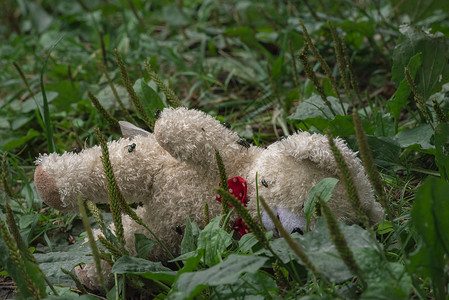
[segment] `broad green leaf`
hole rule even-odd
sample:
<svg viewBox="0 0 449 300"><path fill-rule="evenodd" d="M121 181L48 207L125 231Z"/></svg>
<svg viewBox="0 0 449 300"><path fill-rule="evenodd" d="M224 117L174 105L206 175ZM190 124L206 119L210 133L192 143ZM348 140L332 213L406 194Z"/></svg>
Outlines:
<svg viewBox="0 0 449 300"><path fill-rule="evenodd" d="M445 267L448 263L449 247L449 203L447 200L449 193L449 183L441 179L433 178L429 177L416 193L415 200L411 213L412 221L417 232L420 236L422 241L417 251L411 255L411 261L408 267L411 272L417 272L422 275L431 279L434 287L434 297L442 299L445 297L445 277L446 272Z"/></svg>
<svg viewBox="0 0 449 300"><path fill-rule="evenodd" d="M20 111L23 113L27 113L36 110L37 107L36 102L40 105L42 106L43 104L43 97L41 92L40 92L35 95L34 99L32 98L28 99L22 103ZM58 97L58 93L53 91L50 91L46 93L48 103L50 103Z"/></svg>
<svg viewBox="0 0 449 300"><path fill-rule="evenodd" d="M436 154L435 158L441 177L447 181L449 180L449 125L446 123L439 123L435 128L435 142Z"/></svg>
<svg viewBox="0 0 449 300"><path fill-rule="evenodd" d="M393 56L392 79L398 87L404 76L404 68L408 63L412 57L421 52L421 67L416 74L415 80L418 90L422 95L427 100L431 95L441 90L442 85L449 81L449 50L449 39L440 34L433 35L409 25L405 25L400 28L401 35L395 48Z"/></svg>
<svg viewBox="0 0 449 300"><path fill-rule="evenodd" d="M196 255L190 257L183 260L183 267L177 273L176 278L177 278L182 274L188 272L192 272L196 270L201 261L201 259L204 254L204 250L200 250L196 252Z"/></svg>
<svg viewBox="0 0 449 300"><path fill-rule="evenodd" d="M39 263L39 265L42 270L53 284L62 284L72 286L74 285L73 280L66 274L61 271L61 268L71 270L77 265L84 263L92 263L94 259L86 254L90 254L90 248L86 243L85 245L74 247L70 251L66 252L50 252L43 254L33 254Z"/></svg>
<svg viewBox="0 0 449 300"><path fill-rule="evenodd" d="M119 104L114 95L112 90L109 85L107 85L97 93L97 97L102 106L108 111L111 112L115 109L117 109L121 110L120 104ZM114 87L118 95L118 96L126 108L129 108L130 106L129 94L126 90L126 88L120 85L114 83Z"/></svg>
<svg viewBox="0 0 449 300"><path fill-rule="evenodd" d="M301 246L312 262L329 280L337 282L343 282L353 276L341 259L335 247L332 242L327 228L323 218L318 217L314 229L303 235L296 233L291 235ZM349 226L341 223L339 225L346 238L348 245L355 255L355 251L360 248L376 248L377 244L370 237L367 231L356 225ZM270 242L270 245L284 263L288 263L292 260L296 260L299 264L303 264L302 262L289 247L283 238L279 238ZM273 255L268 251L264 249L261 252L268 256ZM357 255L355 258L358 261Z"/></svg>
<svg viewBox="0 0 449 300"><path fill-rule="evenodd" d="M154 244L154 241L147 237L146 235L138 233L135 233L135 248L137 253L137 257L142 258L147 258L150 251Z"/></svg>
<svg viewBox="0 0 449 300"><path fill-rule="evenodd" d="M385 234L390 232L394 230L392 223L389 221L384 221L380 223L379 224L376 231L379 234Z"/></svg>
<svg viewBox="0 0 449 300"><path fill-rule="evenodd" d="M150 118L150 119L154 120L154 112L158 109L162 110L165 106L163 102L159 96L156 91L155 91L145 82L143 78L136 80L136 81L133 87L138 97L142 103L144 109L147 114Z"/></svg>
<svg viewBox="0 0 449 300"><path fill-rule="evenodd" d="M312 95L312 96L298 105L296 112L288 117L288 119L303 121L309 125L307 126L314 126L320 131L321 131L327 128L331 128L340 136L344 136L354 134L354 129L351 116L345 115L337 98L330 96L326 97L330 103L332 108L337 115L333 115L328 106L326 106L320 96L316 95ZM349 106L344 104L345 112Z"/></svg>
<svg viewBox="0 0 449 300"><path fill-rule="evenodd" d="M221 256L222 254L232 242L232 234L225 231L220 225L221 220L223 216L219 216L210 221L210 223L200 232L198 240L198 249L205 249L205 254L203 258L206 265L210 266L214 265L221 260Z"/></svg>
<svg viewBox="0 0 449 300"><path fill-rule="evenodd" d="M394 118L398 119L401 111L409 102L409 98L411 91L411 89L406 79L404 77L400 83L397 90L394 95L392 99L388 101L388 105L391 113ZM411 57L407 65L408 70L409 69L412 80L415 78L417 72L421 65L421 52L420 52Z"/></svg>
<svg viewBox="0 0 449 300"><path fill-rule="evenodd" d="M176 272L164 266L163 266L161 262L154 262L144 259L136 257L123 256L114 263L112 268L111 273L120 274L136 274L148 279L156 280L160 280L165 282L172 283L176 275Z"/></svg>
<svg viewBox="0 0 449 300"><path fill-rule="evenodd" d="M399 132L395 137L395 139L398 143L401 148L407 148L423 152L434 154L435 152L435 148L431 141L434 131L432 127L427 124L423 124L411 129L407 129Z"/></svg>
<svg viewBox="0 0 449 300"><path fill-rule="evenodd" d="M243 235L239 241L239 249L238 247L239 252L244 254L248 254L252 253L252 247L256 245L259 241L258 240L254 235L253 233L249 233L244 235Z"/></svg>
<svg viewBox="0 0 449 300"><path fill-rule="evenodd" d="M324 102L319 95L312 95L311 97L305 100L299 104L294 114L287 117L290 119L297 120L301 120L301 121L313 118L320 117L324 119L333 119L334 117L329 108ZM344 112L342 110L337 98L329 96L327 99L330 103L333 110L339 115L344 115ZM344 108L347 109L347 103Z"/></svg>
<svg viewBox="0 0 449 300"><path fill-rule="evenodd" d="M424 1L420 0L407 0L406 5L402 5L401 0L391 0L391 6L397 9L396 15L401 15L406 14L410 19L411 23L415 24L421 20L423 20L428 17L434 15L436 10L449 11L449 1L429 0Z"/></svg>
<svg viewBox="0 0 449 300"><path fill-rule="evenodd" d="M255 273L261 268L268 259L267 257L252 256L248 256L231 254L226 260L208 269L201 271L185 273L180 276L176 282L175 285L176 290L183 293L186 298L184 299L191 299L208 286L218 286L226 284L232 284L241 280L240 276L245 273Z"/></svg>
<svg viewBox="0 0 449 300"><path fill-rule="evenodd" d="M253 233L248 233L241 237L238 243L238 251L241 253L245 254L249 254L259 250L262 246L259 243L258 239L255 237ZM270 231L265 233L267 240L271 240L273 236L273 231ZM254 246L258 245L258 247Z"/></svg>
<svg viewBox="0 0 449 300"><path fill-rule="evenodd" d="M257 272L255 273L247 273L241 276L240 280L233 284L227 285L220 285L216 287L214 293L217 294L218 298L225 299L269 299L271 295L276 294L278 290L276 283L272 276L264 272Z"/></svg>
<svg viewBox="0 0 449 300"><path fill-rule="evenodd" d="M383 137L367 136L367 140L374 159L376 164L378 165L387 167L393 164L400 164L400 160L399 155L400 157L401 148L398 144L393 138L389 137Z"/></svg>
<svg viewBox="0 0 449 300"><path fill-rule="evenodd" d="M334 189L339 180L335 178L324 178L319 182L311 188L308 198L304 206L304 212L306 216L307 220L307 231L308 229L310 220L312 216L315 209L315 202L319 199L324 200L322 201L327 202L331 197Z"/></svg>
<svg viewBox="0 0 449 300"><path fill-rule="evenodd" d="M69 81L60 81L58 82L46 84L47 98L51 98L49 96L50 91L56 92L57 96L53 102L53 105L57 107L60 110L69 110L71 104L76 102L80 100L81 96L78 83L75 82L73 83Z"/></svg>
<svg viewBox="0 0 449 300"><path fill-rule="evenodd" d="M191 222L189 216L187 216L183 239L181 243L181 254L185 254L192 251L196 250L197 246L198 237L200 232L198 225L194 222Z"/></svg>
<svg viewBox="0 0 449 300"><path fill-rule="evenodd" d="M409 296L412 289L412 282L411 277L407 274L403 264L388 262L378 250L374 248L358 248L354 253L357 263L364 273L367 284L367 289L362 294L361 299L389 299L409 299Z"/></svg>

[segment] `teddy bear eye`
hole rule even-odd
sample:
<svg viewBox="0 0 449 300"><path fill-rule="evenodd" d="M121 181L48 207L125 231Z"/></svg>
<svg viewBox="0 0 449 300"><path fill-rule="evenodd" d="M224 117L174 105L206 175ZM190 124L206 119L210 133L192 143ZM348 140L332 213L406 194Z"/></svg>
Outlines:
<svg viewBox="0 0 449 300"><path fill-rule="evenodd" d="M177 225L179 226L177 226L172 229L176 231L176 233L178 233L180 235L184 234L183 233L181 226Z"/></svg>
<svg viewBox="0 0 449 300"><path fill-rule="evenodd" d="M295 233L296 232L302 235L303 235L303 231L298 227L295 227L292 231L291 233Z"/></svg>

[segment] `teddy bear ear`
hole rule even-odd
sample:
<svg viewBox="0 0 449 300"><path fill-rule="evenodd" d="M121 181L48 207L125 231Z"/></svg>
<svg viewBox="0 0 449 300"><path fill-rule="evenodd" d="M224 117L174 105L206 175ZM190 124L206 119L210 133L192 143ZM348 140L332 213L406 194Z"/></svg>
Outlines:
<svg viewBox="0 0 449 300"><path fill-rule="evenodd" d="M123 136L127 138L132 138L136 136L149 136L151 133L140 128L128 122L124 121L119 121L119 123L121 130Z"/></svg>

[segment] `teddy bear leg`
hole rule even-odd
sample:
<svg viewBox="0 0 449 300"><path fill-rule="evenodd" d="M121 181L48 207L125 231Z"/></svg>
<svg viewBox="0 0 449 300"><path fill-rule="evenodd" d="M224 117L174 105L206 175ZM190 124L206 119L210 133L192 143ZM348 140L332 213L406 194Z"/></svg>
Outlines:
<svg viewBox="0 0 449 300"><path fill-rule="evenodd" d="M93 291L102 291L103 288L100 282L98 274L94 262L89 264L79 265L75 267L75 272L79 280L84 286ZM111 266L105 261L101 261L101 265L102 273L105 283L106 288L111 288L114 281L113 277L109 275L111 270Z"/></svg>

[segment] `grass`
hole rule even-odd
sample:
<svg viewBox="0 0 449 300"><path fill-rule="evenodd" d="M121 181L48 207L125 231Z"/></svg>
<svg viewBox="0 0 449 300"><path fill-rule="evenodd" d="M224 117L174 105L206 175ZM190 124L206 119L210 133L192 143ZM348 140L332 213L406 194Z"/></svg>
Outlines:
<svg viewBox="0 0 449 300"><path fill-rule="evenodd" d="M328 129L333 135L343 137L352 149L358 150L351 113L356 108L376 166L380 172L383 190L393 217L375 229L376 237L367 230L340 225L364 279L350 273L341 261L329 262L336 268L327 270L318 261L329 260L328 254L309 250L314 241L333 247L323 221L318 229L303 236L293 235L324 277L319 279L306 270L299 260L281 256L277 259L252 235L236 241L212 219L203 231L188 220L184 237L198 242L211 232L220 236L224 247L217 255L223 259L204 266L201 254L211 249L186 246L184 253L194 252L179 270L125 256L115 262L117 278L116 288L123 288L123 278L127 279L126 296L137 298L140 294L152 297L242 298L245 294L268 298L292 298L304 296L354 298L390 297L418 299L432 297L441 299L447 296L448 272L440 266L447 266L449 210L444 202L448 191L448 138L449 26L448 5L430 1L416 10L417 1L307 1L299 3L288 1L90 1L66 1L4 0L0 10L0 60L4 67L0 75L0 153L8 153L2 168L1 220L6 220L5 201L9 202L25 245L40 258L41 269L52 279L52 262L46 262L45 253L71 253L71 260L57 257L68 271L86 259L85 252L70 252L85 236L80 217L59 213L42 203L33 184L33 160L41 153L70 151L99 144L93 129L98 128L112 140L121 135L90 102L88 94L92 93L115 120L135 120L136 125L151 130L153 111L171 102L202 110L230 124L239 135L256 145L265 146L298 130L323 133ZM14 277L20 295L33 295L23 283L20 268L28 268L35 277L38 270L29 264L19 267L13 266L4 237L0 241L1 275ZM288 248L284 239L270 240L270 248L276 255ZM114 49L123 57L128 75L127 85L115 60ZM128 93L131 86L144 105L135 109ZM55 285L61 295L75 285L67 275L62 287ZM167 97L162 84L171 88L179 99ZM142 274L136 271L143 263L149 272ZM46 288L41 281L36 280L36 291ZM355 246L367 234L364 247ZM230 274L229 281L219 281L225 274ZM144 294L143 285L153 294ZM115 288L106 298L114 298Z"/></svg>

